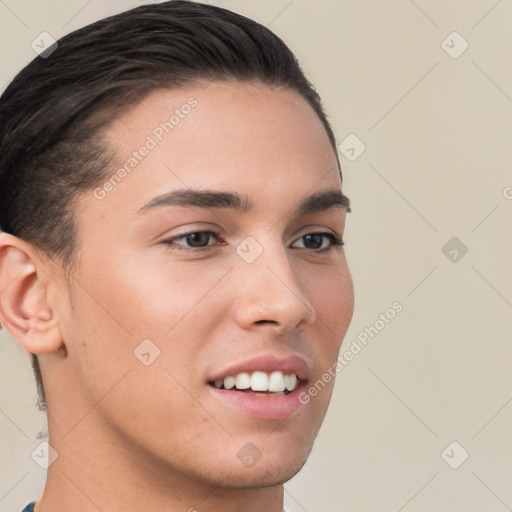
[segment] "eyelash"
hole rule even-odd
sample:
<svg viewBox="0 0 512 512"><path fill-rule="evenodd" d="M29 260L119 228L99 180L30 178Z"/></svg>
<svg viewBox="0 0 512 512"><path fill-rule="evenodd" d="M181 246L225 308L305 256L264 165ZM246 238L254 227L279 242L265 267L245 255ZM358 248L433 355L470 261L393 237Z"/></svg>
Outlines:
<svg viewBox="0 0 512 512"><path fill-rule="evenodd" d="M169 249L173 251L196 252L208 250L215 246L196 247L186 248L180 247L175 241L193 234L206 233L217 238L219 237L219 233L209 230L204 230L200 231L192 231L163 241L163 243L167 244ZM328 238L331 243L327 248L321 249L315 249L299 248L309 250L312 252L324 254L330 252L336 248L344 246L345 242L340 238L332 233L324 232L311 232L313 233L308 233L297 239L298 240L302 239L309 235L320 235Z"/></svg>

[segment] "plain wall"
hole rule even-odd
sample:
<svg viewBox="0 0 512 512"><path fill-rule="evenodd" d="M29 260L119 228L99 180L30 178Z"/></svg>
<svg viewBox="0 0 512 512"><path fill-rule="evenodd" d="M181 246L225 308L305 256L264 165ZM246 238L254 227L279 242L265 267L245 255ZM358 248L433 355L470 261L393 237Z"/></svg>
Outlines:
<svg viewBox="0 0 512 512"><path fill-rule="evenodd" d="M286 487L285 503L289 512L374 511L499 512L512 508L512 388L511 377L512 349L512 136L512 3L497 1L435 1L217 0L210 3L235 10L268 25L292 47L322 97L339 141L344 175L344 190L353 203L345 238L356 294L355 314L340 355L352 347L352 358L340 372L328 414L306 466ZM35 409L35 388L27 354L3 331L0 335L0 512L19 512L26 501L40 497L46 474L30 456L45 429L45 417ZM30 43L44 30L56 38L100 18L146 2L83 0L6 0L0 3L0 91L35 54ZM364 333L397 301L404 309L362 344ZM451 468L461 462L465 450L470 457L456 469Z"/></svg>

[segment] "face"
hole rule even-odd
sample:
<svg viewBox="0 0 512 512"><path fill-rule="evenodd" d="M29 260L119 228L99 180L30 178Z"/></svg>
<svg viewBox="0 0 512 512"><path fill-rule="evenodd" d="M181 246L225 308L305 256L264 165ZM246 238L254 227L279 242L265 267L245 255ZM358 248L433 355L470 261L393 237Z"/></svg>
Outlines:
<svg viewBox="0 0 512 512"><path fill-rule="evenodd" d="M51 423L58 429L58 408L72 399L95 405L93 411L76 424L66 440L72 442L87 434L116 443L116 449L136 457L140 468L160 467L160 474L178 473L203 482L235 488L267 486L289 480L305 462L326 411L333 385L332 379L305 405L299 398L334 365L353 312L353 288L343 247L334 243L343 237L346 211L340 199L341 186L335 155L321 122L306 102L296 93L260 85L216 83L203 87L155 92L109 127L105 136L118 161L104 182L81 198L77 208L80 247L70 288L71 302L61 299L58 315L67 354L60 373L59 389L48 380Z"/></svg>

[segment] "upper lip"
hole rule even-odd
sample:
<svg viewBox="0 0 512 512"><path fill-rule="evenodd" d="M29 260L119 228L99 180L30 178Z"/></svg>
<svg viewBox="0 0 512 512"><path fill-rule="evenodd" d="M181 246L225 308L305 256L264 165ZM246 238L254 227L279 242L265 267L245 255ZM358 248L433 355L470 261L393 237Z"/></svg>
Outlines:
<svg viewBox="0 0 512 512"><path fill-rule="evenodd" d="M295 373L299 380L307 381L309 376L309 370L308 365L302 357L295 355L284 356L272 355L261 355L238 362L222 370L208 379L210 382L223 380L226 376L234 376L240 373L250 373L256 371L261 371L269 373L276 371L281 371L285 374Z"/></svg>

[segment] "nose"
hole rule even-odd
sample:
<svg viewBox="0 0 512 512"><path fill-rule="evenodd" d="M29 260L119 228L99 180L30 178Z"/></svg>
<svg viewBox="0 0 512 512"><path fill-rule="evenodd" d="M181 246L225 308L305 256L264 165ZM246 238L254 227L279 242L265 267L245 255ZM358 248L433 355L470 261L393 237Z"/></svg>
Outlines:
<svg viewBox="0 0 512 512"><path fill-rule="evenodd" d="M263 248L263 252L253 261L249 263L242 258L237 262L233 277L236 281L235 318L238 324L245 329L270 329L274 335L278 336L296 329L300 329L315 322L317 313L302 291L298 277L291 264L286 249L280 240L275 243L267 243Z"/></svg>

